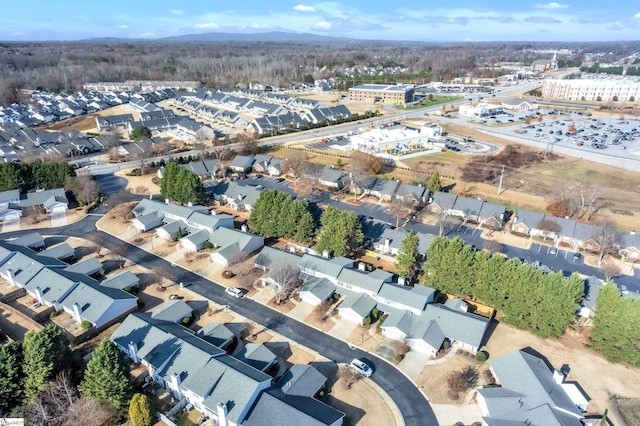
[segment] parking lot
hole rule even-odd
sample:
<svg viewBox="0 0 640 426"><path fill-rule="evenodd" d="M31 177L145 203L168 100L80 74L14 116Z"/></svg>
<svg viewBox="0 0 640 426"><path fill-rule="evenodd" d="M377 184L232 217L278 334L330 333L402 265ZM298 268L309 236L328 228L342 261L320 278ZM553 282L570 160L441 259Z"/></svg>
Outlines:
<svg viewBox="0 0 640 426"><path fill-rule="evenodd" d="M640 151L640 120L632 118L604 118L594 117L588 113L553 110L516 111L475 120L480 125L490 127L496 132L511 135L516 134L520 137L552 146L562 146L585 150L591 150L608 155L625 158L636 158Z"/></svg>

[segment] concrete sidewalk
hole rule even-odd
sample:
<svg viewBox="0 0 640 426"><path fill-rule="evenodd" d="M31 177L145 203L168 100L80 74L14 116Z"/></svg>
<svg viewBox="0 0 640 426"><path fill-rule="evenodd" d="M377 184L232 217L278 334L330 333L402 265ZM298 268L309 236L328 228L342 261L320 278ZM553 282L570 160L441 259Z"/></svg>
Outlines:
<svg viewBox="0 0 640 426"><path fill-rule="evenodd" d="M476 403L467 405L447 404L431 404L431 405L440 425L452 425L461 423L465 425L469 425L475 422L482 422L482 414L478 404Z"/></svg>

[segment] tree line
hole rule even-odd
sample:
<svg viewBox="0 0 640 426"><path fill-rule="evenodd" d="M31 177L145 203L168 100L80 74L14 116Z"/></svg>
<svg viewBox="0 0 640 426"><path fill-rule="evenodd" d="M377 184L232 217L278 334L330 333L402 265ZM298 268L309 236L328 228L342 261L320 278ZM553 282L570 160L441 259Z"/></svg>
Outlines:
<svg viewBox="0 0 640 426"><path fill-rule="evenodd" d="M23 192L28 192L40 189L51 189L64 187L67 178L76 176L73 166L65 162L43 161L33 161L35 162L5 163L0 163L0 191L19 189Z"/></svg>
<svg viewBox="0 0 640 426"><path fill-rule="evenodd" d="M85 367L78 354L70 350L65 332L52 323L40 330L27 332L23 343L14 341L0 347L0 417L26 418L27 423L48 426L103 425L112 420L121 420L133 395L133 385L129 371L129 366L124 356L110 340L102 340ZM155 420L154 411L138 412L146 407L137 396L131 417L149 417ZM154 423L132 422L136 426L149 426Z"/></svg>
<svg viewBox="0 0 640 426"><path fill-rule="evenodd" d="M252 207L248 223L250 231L265 238L284 238L303 243L309 243L315 235L315 224L307 200L293 200L291 196L281 191L274 189L272 190L265 190L261 192L258 199Z"/></svg>
<svg viewBox="0 0 640 426"><path fill-rule="evenodd" d="M636 325L640 324L640 299L633 297L622 297L619 289L614 283L610 282L601 287L597 296L593 330L590 337L590 347L601 353L611 362L624 362L640 368L640 328Z"/></svg>
<svg viewBox="0 0 640 426"><path fill-rule="evenodd" d="M469 296L490 305L503 312L503 320L519 328L529 330L534 334L544 338L560 336L568 325L575 321L577 303L584 297L584 281L579 275L573 274L566 278L560 273L544 273L533 266L522 262L518 258L506 259L498 254L492 254L485 250L477 250L458 237L452 240L442 237L436 237L427 252L427 260L424 267L424 277L426 284L442 292L464 297Z"/></svg>

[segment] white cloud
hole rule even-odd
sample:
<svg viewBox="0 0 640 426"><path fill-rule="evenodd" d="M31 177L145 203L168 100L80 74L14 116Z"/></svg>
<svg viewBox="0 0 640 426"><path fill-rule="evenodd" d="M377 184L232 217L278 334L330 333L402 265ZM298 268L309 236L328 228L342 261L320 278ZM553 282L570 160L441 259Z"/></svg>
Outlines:
<svg viewBox="0 0 640 426"><path fill-rule="evenodd" d="M118 28L124 29L128 29L129 27L129 25L123 24L121 25L119 25Z"/></svg>
<svg viewBox="0 0 640 426"><path fill-rule="evenodd" d="M640 12L638 13L636 13L633 17L633 18L638 19L640 19Z"/></svg>
<svg viewBox="0 0 640 426"><path fill-rule="evenodd" d="M567 4L562 4L555 2L548 2L550 3L542 4L538 4L535 6L539 8L550 9L562 9L567 8L570 6Z"/></svg>
<svg viewBox="0 0 640 426"><path fill-rule="evenodd" d="M313 26L313 28L325 30L331 29L333 23L325 21L321 21L316 23Z"/></svg>
<svg viewBox="0 0 640 426"><path fill-rule="evenodd" d="M218 24L211 22L210 23L196 24L195 26L196 28L209 29L216 29L218 28Z"/></svg>
<svg viewBox="0 0 640 426"><path fill-rule="evenodd" d="M174 10L170 10L170 13L173 15L183 15L185 11L177 9L172 9Z"/></svg>
<svg viewBox="0 0 640 426"><path fill-rule="evenodd" d="M301 4L299 4L295 6L294 5L293 9L300 12L315 12L316 10L316 8L312 6Z"/></svg>

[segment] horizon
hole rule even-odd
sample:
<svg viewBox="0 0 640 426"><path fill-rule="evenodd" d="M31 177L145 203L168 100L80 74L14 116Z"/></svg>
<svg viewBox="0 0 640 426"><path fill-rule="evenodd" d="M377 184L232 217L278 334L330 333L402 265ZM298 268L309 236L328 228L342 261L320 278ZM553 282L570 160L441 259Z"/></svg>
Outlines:
<svg viewBox="0 0 640 426"><path fill-rule="evenodd" d="M256 34L279 32L372 41L443 43L472 42L631 42L640 40L640 7L617 0L605 4L592 0L571 3L530 1L515 4L498 0L487 0L481 5L468 0L459 0L453 8L428 8L414 0L405 1L400 5L389 4L380 0L355 0L347 2L327 1L316 2L282 1L275 5L249 0L240 3L222 0L213 5L203 0L191 1L176 9L176 3L160 0L151 5L112 0L108 5L70 0L61 5L43 0L31 0L27 5L10 3L3 6L3 14L0 18L0 40L7 42L57 42L90 41L94 39L153 40L185 35L216 34Z"/></svg>

